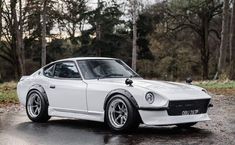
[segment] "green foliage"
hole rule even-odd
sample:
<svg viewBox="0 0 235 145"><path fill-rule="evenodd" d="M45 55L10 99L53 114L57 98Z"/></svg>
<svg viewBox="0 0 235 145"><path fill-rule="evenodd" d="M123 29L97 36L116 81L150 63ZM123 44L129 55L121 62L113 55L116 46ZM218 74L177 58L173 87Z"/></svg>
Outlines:
<svg viewBox="0 0 235 145"><path fill-rule="evenodd" d="M214 69L216 63L215 58L218 52L214 51L220 46L217 43L219 38L217 37L219 33L220 23L215 22L218 18L221 11L221 2L215 0L211 1L195 0L188 0L190 1L182 0L173 0L166 2L158 3L151 7L146 10L150 14L152 18L159 18L154 21L154 27L152 31L149 35L150 43L150 49L159 63L158 70L164 74L161 78L165 78L164 76L171 80L179 79L183 79L189 76L193 76L198 79L202 79L200 76L203 76L203 79L208 78L208 74L215 74Z"/></svg>
<svg viewBox="0 0 235 145"><path fill-rule="evenodd" d="M202 79L203 69L207 65L209 70L209 76L215 75L218 53L218 48L220 41L221 16L219 15L221 11L221 1L213 0L208 1L202 0L170 0L168 1L161 1L150 6L145 7L140 11L137 22L137 28L138 38L137 42L138 48L137 72L146 77L151 77L168 80L183 80L190 75L195 79ZM47 7L47 39L49 40L47 44L47 63L55 60L69 57L86 56L97 56L116 57L122 59L130 65L132 54L132 20L125 13L125 6L122 7L119 1L115 0L108 1L100 0L101 1L97 8L89 6L90 1L86 0L60 0L62 1L49 0ZM40 68L41 56L41 24L40 20L41 6L41 0L26 1L26 6L23 10L24 16L24 40L26 63L26 73L29 74ZM0 55L5 54L0 60L0 79L7 81L12 80L12 76L16 73L14 69L15 65L10 61L17 60L14 53L2 53L6 50L11 50L11 44L2 39ZM205 18L209 18L209 29L205 30L202 24ZM208 39L204 37L205 31L209 31ZM208 40L208 48L203 46L205 41L203 40ZM5 17L11 13L4 12ZM11 60L4 59L5 56ZM202 65L206 59L205 66Z"/></svg>
<svg viewBox="0 0 235 145"><path fill-rule="evenodd" d="M235 81L203 81L201 82L195 82L194 84L204 88L211 89L235 89Z"/></svg>
<svg viewBox="0 0 235 145"><path fill-rule="evenodd" d="M149 44L150 46L148 36L154 29L154 25L153 27L154 20L151 14L147 12L144 13L139 15L139 18L137 22L137 36L138 34L137 44L139 48L138 55L138 59L148 59L153 60L154 58L151 51L150 52Z"/></svg>
<svg viewBox="0 0 235 145"><path fill-rule="evenodd" d="M18 100L16 92L16 83L14 82L10 82L6 83L0 84L0 103L18 103Z"/></svg>
<svg viewBox="0 0 235 145"><path fill-rule="evenodd" d="M72 43L70 39L55 39L47 46L48 52L48 56L47 56L49 60L47 61L54 61L62 58L71 57L75 51L79 49L79 45L77 44Z"/></svg>
<svg viewBox="0 0 235 145"><path fill-rule="evenodd" d="M118 30L116 26L123 24L124 21L120 20L122 13L119 9L119 7L115 1L113 1L107 6L106 2L102 1L97 9L88 12L89 16L88 19L89 25L90 23L92 27L88 30L82 31L82 35L77 38L81 41L81 46L79 50L75 52L75 56L100 56L119 57L121 53L122 55L121 51L129 49L129 41L128 36L122 33ZM100 39L98 39L98 36L92 37L89 36L96 34L97 36L98 26L100 26Z"/></svg>
<svg viewBox="0 0 235 145"><path fill-rule="evenodd" d="M56 10L54 14L55 14L55 18L58 22L60 26L63 29L67 32L70 37L72 43L76 43L75 36L78 31L82 31L85 24L86 24L85 22L88 17L88 11L87 0L62 0L63 4L59 5L60 9Z"/></svg>
<svg viewBox="0 0 235 145"><path fill-rule="evenodd" d="M153 61L148 59L144 59L137 61L137 71L142 77L147 78L160 78L162 74L161 72L160 74L160 72L157 66L158 66L158 65L157 61Z"/></svg>
<svg viewBox="0 0 235 145"><path fill-rule="evenodd" d="M34 0L32 1L28 1L26 8L27 12L27 21L26 19L27 24L26 27L27 29L30 33L31 35L29 36L33 39L37 38L38 40L41 36L41 6L42 8L41 0ZM54 18L55 13L54 8L55 1L51 0L48 0L47 7L47 19L46 28L47 34L50 34L50 32L54 26L55 22L53 18Z"/></svg>

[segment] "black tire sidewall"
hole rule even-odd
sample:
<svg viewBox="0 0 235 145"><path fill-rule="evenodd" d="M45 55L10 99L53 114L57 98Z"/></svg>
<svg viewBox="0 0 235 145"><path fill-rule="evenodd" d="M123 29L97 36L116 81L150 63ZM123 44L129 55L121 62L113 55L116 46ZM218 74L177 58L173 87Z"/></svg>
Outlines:
<svg viewBox="0 0 235 145"><path fill-rule="evenodd" d="M26 111L28 118L34 122L45 122L51 117L49 116L48 115L48 105L45 100L45 99L42 95L38 90L32 90L28 93L26 101ZM36 117L32 117L28 112L28 106L27 108L29 98L33 93L34 95L34 93L38 95L40 97L41 101L41 110L38 116Z"/></svg>
<svg viewBox="0 0 235 145"><path fill-rule="evenodd" d="M115 95L110 99L109 100L105 108L105 119L106 125L107 123L109 127L114 131L127 131L137 124L137 112L136 110L131 103L125 96L121 95L117 94L119 95ZM114 127L111 123L109 119L108 112L109 107L112 101L117 100L115 99L120 99L124 102L127 107L128 113L128 117L126 122L122 127L118 128Z"/></svg>

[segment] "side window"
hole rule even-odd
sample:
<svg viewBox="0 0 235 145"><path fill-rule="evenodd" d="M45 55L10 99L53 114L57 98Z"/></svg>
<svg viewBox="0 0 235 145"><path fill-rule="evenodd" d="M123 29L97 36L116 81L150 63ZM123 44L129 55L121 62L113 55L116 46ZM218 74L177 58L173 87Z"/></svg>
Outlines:
<svg viewBox="0 0 235 145"><path fill-rule="evenodd" d="M54 66L56 65L53 64L51 65L50 65L44 68L43 73L46 77L53 77L54 70Z"/></svg>
<svg viewBox="0 0 235 145"><path fill-rule="evenodd" d="M81 78L81 77L76 66L74 62L60 62L56 64L54 73L54 77L63 78Z"/></svg>

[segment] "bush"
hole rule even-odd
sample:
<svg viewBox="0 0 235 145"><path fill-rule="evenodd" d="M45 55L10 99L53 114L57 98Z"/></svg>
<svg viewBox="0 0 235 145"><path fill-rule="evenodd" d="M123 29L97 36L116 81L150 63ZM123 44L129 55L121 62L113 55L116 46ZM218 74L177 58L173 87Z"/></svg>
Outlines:
<svg viewBox="0 0 235 145"><path fill-rule="evenodd" d="M0 103L18 103L18 98L16 92L16 82L8 82L6 83L0 84Z"/></svg>

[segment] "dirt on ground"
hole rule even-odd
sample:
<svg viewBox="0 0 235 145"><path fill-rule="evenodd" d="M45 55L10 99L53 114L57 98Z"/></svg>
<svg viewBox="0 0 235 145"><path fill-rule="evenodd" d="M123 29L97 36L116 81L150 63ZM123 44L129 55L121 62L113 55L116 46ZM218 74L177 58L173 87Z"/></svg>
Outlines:
<svg viewBox="0 0 235 145"><path fill-rule="evenodd" d="M208 90L208 91L216 95L218 95L222 94L226 96L235 96L235 88L210 88L206 90Z"/></svg>
<svg viewBox="0 0 235 145"><path fill-rule="evenodd" d="M16 112L16 113L20 111L24 110L24 107L18 103L0 103L0 113L4 113L11 112L11 113Z"/></svg>

